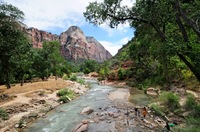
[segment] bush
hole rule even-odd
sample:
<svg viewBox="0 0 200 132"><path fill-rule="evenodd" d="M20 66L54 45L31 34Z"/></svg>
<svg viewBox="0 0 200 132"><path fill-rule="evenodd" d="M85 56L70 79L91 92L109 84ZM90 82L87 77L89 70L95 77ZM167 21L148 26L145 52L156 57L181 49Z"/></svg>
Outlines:
<svg viewBox="0 0 200 132"><path fill-rule="evenodd" d="M164 117L164 112L163 108L162 108L159 106L155 104L153 104L150 106L152 110L153 109L155 111L155 115Z"/></svg>
<svg viewBox="0 0 200 132"><path fill-rule="evenodd" d="M195 106L196 107L197 106L197 102L196 101L194 95L190 94L187 96L185 107L187 110L193 110Z"/></svg>
<svg viewBox="0 0 200 132"><path fill-rule="evenodd" d="M3 120L7 120L8 118L9 117L7 112L1 108L0 109L0 118Z"/></svg>
<svg viewBox="0 0 200 132"><path fill-rule="evenodd" d="M57 96L65 96L63 95L68 94L69 89L65 88L66 89L62 89L58 91Z"/></svg>
<svg viewBox="0 0 200 132"><path fill-rule="evenodd" d="M167 107L165 108L169 108L170 110L174 110L178 108L179 108L180 104L179 103L179 96L171 92L164 92L159 96L159 100Z"/></svg>
<svg viewBox="0 0 200 132"><path fill-rule="evenodd" d="M81 79L78 79L77 82L81 84L85 84L85 80Z"/></svg>
<svg viewBox="0 0 200 132"><path fill-rule="evenodd" d="M59 99L59 101L64 101L62 102L66 103L68 102L72 99L70 98L69 97L65 95L66 96L61 96Z"/></svg>
<svg viewBox="0 0 200 132"><path fill-rule="evenodd" d="M196 105L194 108L194 111L193 116L199 118L200 118L200 105ZM199 123L199 125L200 125L200 124Z"/></svg>
<svg viewBox="0 0 200 132"><path fill-rule="evenodd" d="M186 120L186 127L182 127L178 126L180 127L175 127L174 131L177 132L199 132L200 130L200 119L198 118L191 117L187 117Z"/></svg>
<svg viewBox="0 0 200 132"><path fill-rule="evenodd" d="M73 74L74 75L71 75L69 79L72 81L77 81L78 77L77 79L77 75Z"/></svg>
<svg viewBox="0 0 200 132"><path fill-rule="evenodd" d="M68 80L70 78L66 75L64 75L63 78L64 80Z"/></svg>
<svg viewBox="0 0 200 132"><path fill-rule="evenodd" d="M67 102L76 97L76 94L74 93L75 92L69 89L65 88L66 89L61 89L57 94L57 96L61 97L59 99L59 101L62 101L66 103Z"/></svg>

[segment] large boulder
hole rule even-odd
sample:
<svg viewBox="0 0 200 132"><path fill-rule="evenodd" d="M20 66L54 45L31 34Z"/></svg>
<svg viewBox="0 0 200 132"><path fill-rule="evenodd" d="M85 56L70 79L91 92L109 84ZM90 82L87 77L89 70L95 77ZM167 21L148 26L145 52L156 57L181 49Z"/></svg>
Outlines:
<svg viewBox="0 0 200 132"><path fill-rule="evenodd" d="M81 114L87 114L88 115L94 111L91 107L85 107L81 112Z"/></svg>
<svg viewBox="0 0 200 132"><path fill-rule="evenodd" d="M77 125L72 131L73 132L84 132L88 130L88 124L81 123Z"/></svg>

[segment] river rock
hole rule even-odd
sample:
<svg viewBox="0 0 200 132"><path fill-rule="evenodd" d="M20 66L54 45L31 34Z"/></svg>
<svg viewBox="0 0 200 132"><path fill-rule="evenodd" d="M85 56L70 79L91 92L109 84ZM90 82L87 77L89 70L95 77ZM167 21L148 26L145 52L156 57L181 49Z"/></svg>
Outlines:
<svg viewBox="0 0 200 132"><path fill-rule="evenodd" d="M88 115L94 111L91 107L88 107L84 108L81 112L81 114L87 114Z"/></svg>
<svg viewBox="0 0 200 132"><path fill-rule="evenodd" d="M87 131L88 127L88 124L85 124L81 123L77 125L72 132L82 132Z"/></svg>
<svg viewBox="0 0 200 132"><path fill-rule="evenodd" d="M195 92L190 90L186 90L187 95L188 94L192 94L195 98L197 98L200 96Z"/></svg>
<svg viewBox="0 0 200 132"><path fill-rule="evenodd" d="M82 120L83 125L84 124L86 124L90 121L86 119Z"/></svg>
<svg viewBox="0 0 200 132"><path fill-rule="evenodd" d="M156 97L159 95L159 90L155 88L154 88L151 87L147 89L146 94L151 96Z"/></svg>

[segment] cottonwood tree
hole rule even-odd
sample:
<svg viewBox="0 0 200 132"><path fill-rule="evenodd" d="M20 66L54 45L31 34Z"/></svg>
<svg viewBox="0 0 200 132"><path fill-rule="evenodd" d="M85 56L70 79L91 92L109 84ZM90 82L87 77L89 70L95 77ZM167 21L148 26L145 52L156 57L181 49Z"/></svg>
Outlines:
<svg viewBox="0 0 200 132"><path fill-rule="evenodd" d="M132 7L121 4L123 0L104 0L104 2L102 3L93 2L89 4L84 13L86 20L96 25L99 25L106 22L112 28L116 27L120 24L128 22L131 27L145 31L144 36L148 34L148 38L153 40L157 39L156 42L157 46L154 48L158 48L162 49L162 56L165 58L175 55L179 57L181 61L183 61L195 76L199 82L200 80L200 26L200 1L196 0L136 0L136 3L132 3ZM160 56L159 52L157 55Z"/></svg>
<svg viewBox="0 0 200 132"><path fill-rule="evenodd" d="M7 3L0 2L0 58L1 64L0 62L1 71L1 75L8 89L9 88L11 87L10 83L13 78L16 66L16 58L20 58L25 54L28 52L30 45L26 36L21 30L20 21L23 20L24 14L23 12L18 9L18 8L11 5L5 4ZM26 63L20 63L20 65L26 65Z"/></svg>
<svg viewBox="0 0 200 132"><path fill-rule="evenodd" d="M62 56L60 52L60 43L57 41L52 41L50 42L44 42L43 45L42 53L43 51L43 56L45 59L46 65L49 65L49 69L48 69L50 73L52 73L55 77L56 80L57 78L57 76L62 76L63 72L62 70L65 68L65 60Z"/></svg>

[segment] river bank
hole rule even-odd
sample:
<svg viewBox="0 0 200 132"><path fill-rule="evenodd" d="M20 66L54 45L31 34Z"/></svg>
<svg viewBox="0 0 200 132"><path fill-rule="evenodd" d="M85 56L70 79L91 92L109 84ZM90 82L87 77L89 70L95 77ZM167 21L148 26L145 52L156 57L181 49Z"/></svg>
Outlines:
<svg viewBox="0 0 200 132"><path fill-rule="evenodd" d="M17 84L10 89L8 90L3 86L0 87L1 93L1 100L0 107L8 113L8 120L0 120L0 131L3 132L12 132L23 131L23 128L26 128L29 124L30 123L34 122L36 119L40 118L44 118L47 112L48 112L62 104L62 102L58 102L58 98L56 94L59 90L64 88L68 88L72 90L79 95L83 95L89 88L85 85L82 85L78 83L67 80L60 79L56 80L54 79L50 79L47 81L38 82L30 83L25 83L24 86L19 86L21 85Z"/></svg>
<svg viewBox="0 0 200 132"><path fill-rule="evenodd" d="M89 90L86 86L79 84L75 82L63 80L62 79L58 80L50 79L49 83L55 84L46 86L42 83L38 83L39 87L35 86L26 89L13 88L13 91L9 90L3 94L9 94L16 97L13 100L6 102L0 104L0 107L4 108L9 114L9 119L5 121L2 120L0 126L0 131L10 131L14 132L21 131L25 130L21 128L25 128L29 127L29 124L35 122L38 118L42 118L43 121L38 124L31 126L33 127L27 131L32 132L38 132L51 130L52 131L56 130L63 131L71 131L72 129L77 132L82 131L81 129L85 129L89 132L100 131L123 132L130 131L160 131L165 126L165 122L158 117L154 116L151 110L147 109L148 112L147 117L143 118L142 115L142 107L139 107L133 104L128 101L130 94L129 89L124 82L106 82L105 81L103 85L99 85L95 82L93 85L94 89ZM80 95L84 95L74 101L63 105L57 101L59 99L56 95L58 90L63 88L68 87ZM92 111L87 114L80 112L89 106ZM67 124L66 119L69 119L69 124L74 124L73 128L69 127L67 129L63 128ZM140 112L140 115L135 116L135 110L136 106ZM49 128L48 124L50 124L46 122L52 122L51 125L56 128ZM50 111L54 111L47 116L46 113ZM74 115L81 116L76 119ZM84 98L88 99L85 102ZM61 125L64 121L64 126ZM68 108L67 105L71 105ZM57 107L61 105L61 107ZM57 113L56 115L53 113Z"/></svg>
<svg viewBox="0 0 200 132"><path fill-rule="evenodd" d="M87 107L89 106L86 107L90 113L86 112L87 117L80 122L74 127L73 132L79 132L83 131L92 132L131 132L135 131L136 132L140 131L145 132L157 132L162 131L166 124L166 122L157 116L156 117L150 109L150 108L142 104L140 106L129 102L130 92L130 90L124 82L105 82L104 85L114 86L117 87L114 91L111 91L107 93L110 102L105 105L104 107L99 107L98 109ZM144 106L146 108L148 113L146 117L142 117L144 116L142 114ZM139 109L138 110L136 115L135 108ZM82 110L85 111L85 109ZM83 113L85 112L80 112Z"/></svg>

